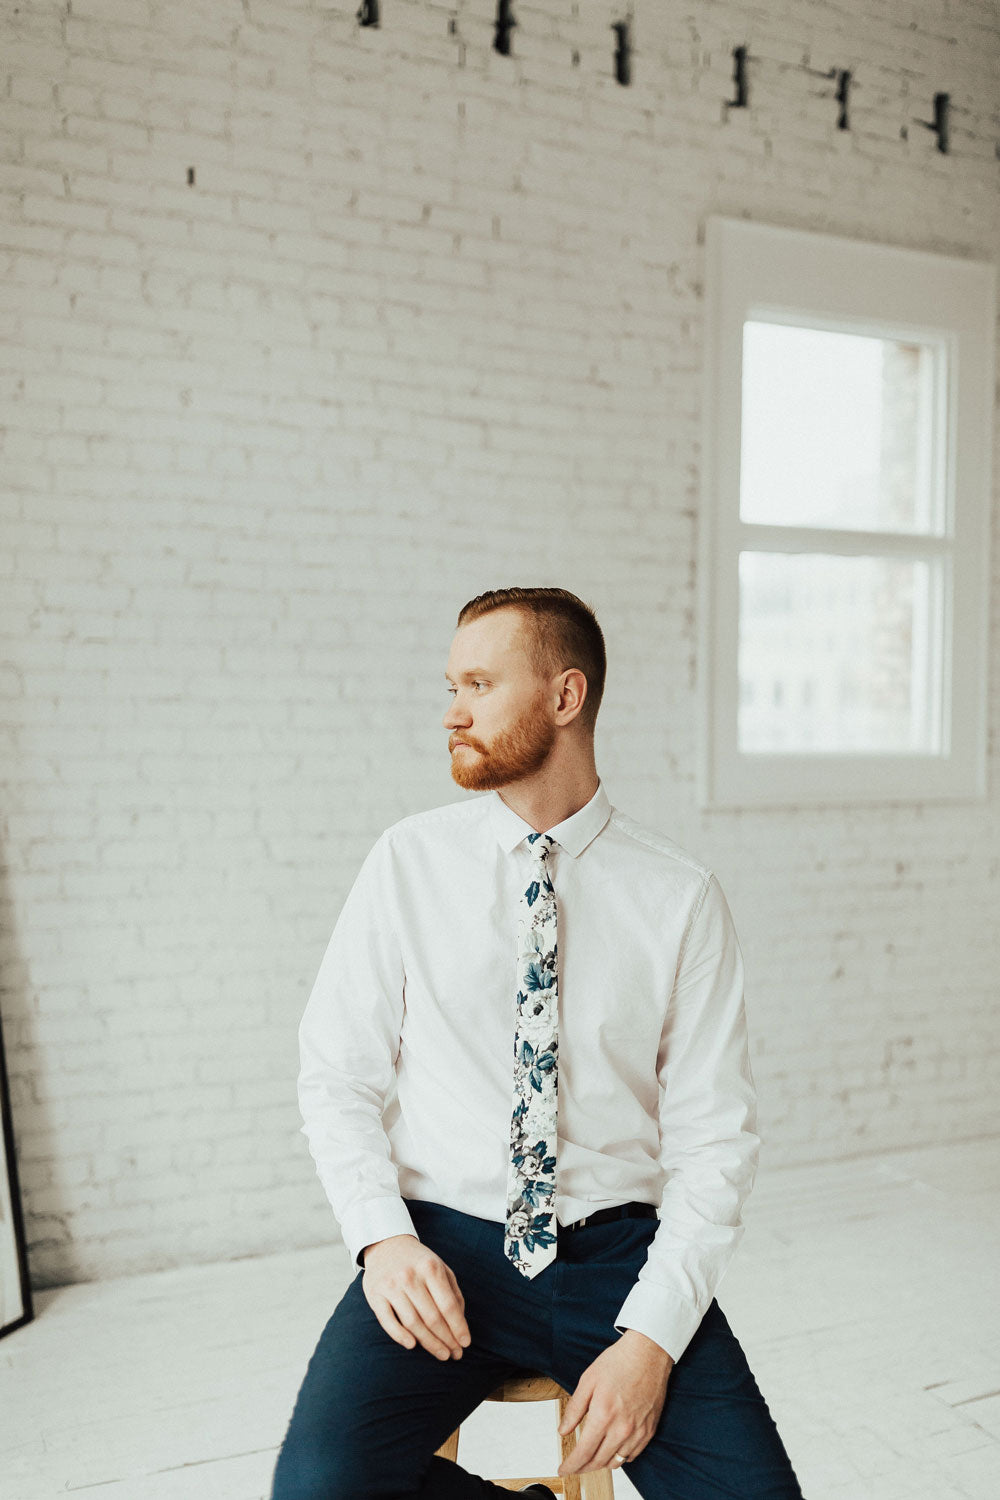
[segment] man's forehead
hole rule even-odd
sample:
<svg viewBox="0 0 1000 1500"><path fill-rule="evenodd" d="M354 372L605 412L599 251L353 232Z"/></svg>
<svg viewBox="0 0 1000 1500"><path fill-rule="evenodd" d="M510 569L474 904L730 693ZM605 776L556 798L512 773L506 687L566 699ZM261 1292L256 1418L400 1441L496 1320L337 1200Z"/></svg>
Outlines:
<svg viewBox="0 0 1000 1500"><path fill-rule="evenodd" d="M523 655L522 622L517 612L507 609L495 611L459 626L453 642L449 660L457 665L471 656L474 663L460 673L463 678L479 676L495 676L514 667L516 658ZM446 679L453 680L446 671Z"/></svg>

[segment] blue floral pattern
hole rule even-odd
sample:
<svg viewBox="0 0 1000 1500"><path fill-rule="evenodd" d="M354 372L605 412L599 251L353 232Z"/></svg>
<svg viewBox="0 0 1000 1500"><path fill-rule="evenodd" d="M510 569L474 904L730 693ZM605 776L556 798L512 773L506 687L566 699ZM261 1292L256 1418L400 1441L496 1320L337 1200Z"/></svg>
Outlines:
<svg viewBox="0 0 1000 1500"><path fill-rule="evenodd" d="M517 982L513 1096L504 1252L516 1269L531 1279L556 1257L554 1215L558 1076L557 911L555 894L546 861L555 842L548 834L533 833L527 836L535 861L534 877L520 900L517 941Z"/></svg>

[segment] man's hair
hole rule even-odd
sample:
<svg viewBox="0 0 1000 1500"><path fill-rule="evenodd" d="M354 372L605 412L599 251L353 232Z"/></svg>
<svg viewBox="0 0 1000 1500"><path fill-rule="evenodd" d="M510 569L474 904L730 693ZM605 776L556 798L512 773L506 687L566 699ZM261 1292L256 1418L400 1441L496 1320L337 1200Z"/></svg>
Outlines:
<svg viewBox="0 0 1000 1500"><path fill-rule="evenodd" d="M606 672L606 654L604 638L593 609L568 590L555 587L511 587L482 593L465 604L458 614L457 625L461 626L497 609L516 607L523 617L523 642L532 670L540 677L548 679L572 667L582 671L587 681L587 694L579 716L581 724L592 733L603 694Z"/></svg>

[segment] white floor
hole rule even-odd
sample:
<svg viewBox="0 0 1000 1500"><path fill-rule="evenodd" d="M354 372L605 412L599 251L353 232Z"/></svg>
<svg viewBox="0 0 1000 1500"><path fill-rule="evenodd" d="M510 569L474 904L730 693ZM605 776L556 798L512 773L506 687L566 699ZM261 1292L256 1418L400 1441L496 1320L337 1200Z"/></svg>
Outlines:
<svg viewBox="0 0 1000 1500"><path fill-rule="evenodd" d="M747 1233L718 1294L784 1437L808 1500L998 1500L1000 1484L1000 1140L985 1141L761 1175L747 1208ZM0 1498L38 1500L80 1492L107 1500L257 1500L268 1495L274 1461L309 1354L352 1273L340 1246L56 1289L36 1294L36 1321L0 1341ZM460 1455L465 1467L490 1476L555 1469L554 1405L511 1408L489 1402L463 1426ZM620 1473L615 1480L619 1500L637 1493Z"/></svg>

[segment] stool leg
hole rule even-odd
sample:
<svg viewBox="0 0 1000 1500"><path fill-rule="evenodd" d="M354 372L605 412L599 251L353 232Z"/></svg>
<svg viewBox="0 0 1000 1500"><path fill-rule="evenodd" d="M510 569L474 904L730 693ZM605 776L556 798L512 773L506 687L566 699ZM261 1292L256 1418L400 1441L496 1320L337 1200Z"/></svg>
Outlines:
<svg viewBox="0 0 1000 1500"><path fill-rule="evenodd" d="M563 1483L563 1494L566 1500L581 1500L581 1476L574 1474L565 1476ZM576 1429L564 1435L560 1435L561 1461L566 1460L572 1452L576 1441ZM559 1397L559 1426L561 1426L570 1397L568 1392Z"/></svg>
<svg viewBox="0 0 1000 1500"><path fill-rule="evenodd" d="M567 1475L564 1480L564 1492L565 1500L615 1500L612 1471L605 1469L588 1471L578 1475ZM576 1431L561 1437L561 1456L563 1460L569 1456L575 1446L577 1434ZM561 1425L569 1399L569 1392L559 1397L559 1425Z"/></svg>
<svg viewBox="0 0 1000 1500"><path fill-rule="evenodd" d="M436 1451L436 1455L447 1459L453 1462L457 1462L460 1427L455 1429L452 1433Z"/></svg>
<svg viewBox="0 0 1000 1500"><path fill-rule="evenodd" d="M615 1500L613 1485L612 1471L605 1469L591 1471L582 1475L584 1500Z"/></svg>

